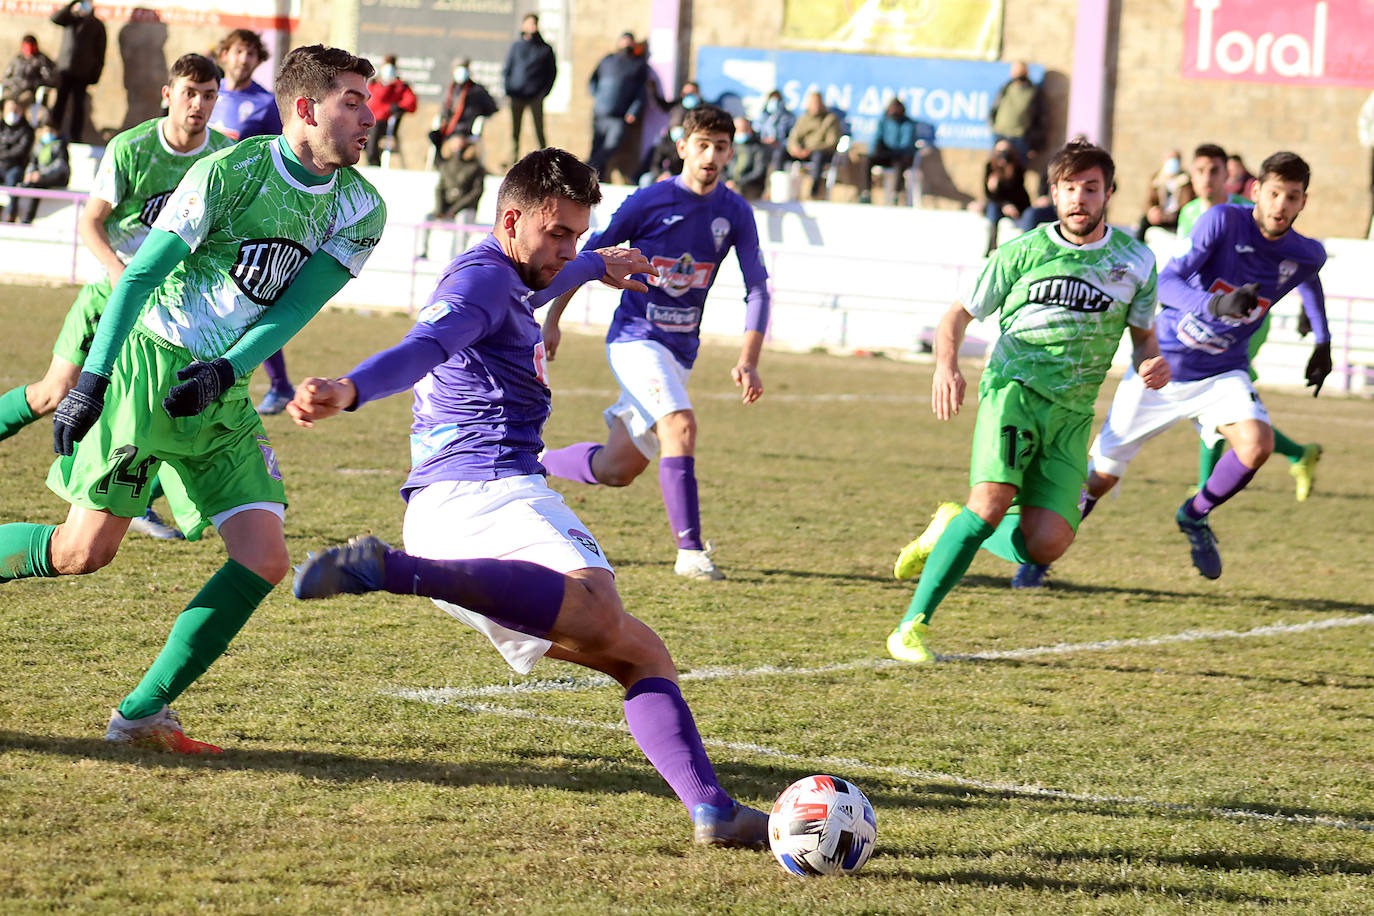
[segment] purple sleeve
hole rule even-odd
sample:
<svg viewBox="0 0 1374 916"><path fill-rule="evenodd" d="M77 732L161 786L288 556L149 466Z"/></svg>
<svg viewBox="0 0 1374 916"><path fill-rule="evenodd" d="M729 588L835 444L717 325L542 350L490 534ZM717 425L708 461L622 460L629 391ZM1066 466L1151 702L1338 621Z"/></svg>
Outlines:
<svg viewBox="0 0 1374 916"><path fill-rule="evenodd" d="M593 250L585 250L560 270L548 287L535 293L529 300L532 307L536 309L569 291L588 283L600 279L605 273L605 261Z"/></svg>
<svg viewBox="0 0 1374 916"><path fill-rule="evenodd" d="M1325 304L1324 291L1318 274L1314 274L1298 285L1297 290L1301 298L1301 303L1310 323L1316 343L1329 343L1331 338Z"/></svg>
<svg viewBox="0 0 1374 916"><path fill-rule="evenodd" d="M352 381L357 391L357 398L354 405L347 410L353 411L370 401L378 400L409 389L448 357L438 342L428 337L407 335L400 343L365 359L345 376Z"/></svg>
<svg viewBox="0 0 1374 916"><path fill-rule="evenodd" d="M1170 260L1158 276L1158 298L1162 306L1207 315L1211 294L1201 288L1197 277L1210 256L1213 246L1225 233L1222 221L1224 207L1212 207L1200 217L1191 234L1191 244L1186 252Z"/></svg>
<svg viewBox="0 0 1374 916"><path fill-rule="evenodd" d="M745 204L735 222L736 234L735 251L746 286L746 309L745 330L765 333L769 322L771 307L771 298L768 287L768 277L758 239L757 228L751 207Z"/></svg>

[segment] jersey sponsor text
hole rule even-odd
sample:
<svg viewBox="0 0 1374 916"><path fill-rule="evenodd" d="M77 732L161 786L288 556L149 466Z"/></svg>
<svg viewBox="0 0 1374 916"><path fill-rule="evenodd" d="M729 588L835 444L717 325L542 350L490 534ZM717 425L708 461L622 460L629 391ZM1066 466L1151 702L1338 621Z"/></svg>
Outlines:
<svg viewBox="0 0 1374 916"><path fill-rule="evenodd" d="M298 243L288 239L274 238L246 241L240 245L237 258L230 270L230 274L236 286L251 300L259 304L269 304L275 301L294 278L310 255L310 251Z"/></svg>
<svg viewBox="0 0 1374 916"><path fill-rule="evenodd" d="M1113 297L1082 278L1070 276L1055 276L1036 280L1029 285L1027 293L1028 301L1043 305L1060 307L1080 312L1104 312L1113 304Z"/></svg>

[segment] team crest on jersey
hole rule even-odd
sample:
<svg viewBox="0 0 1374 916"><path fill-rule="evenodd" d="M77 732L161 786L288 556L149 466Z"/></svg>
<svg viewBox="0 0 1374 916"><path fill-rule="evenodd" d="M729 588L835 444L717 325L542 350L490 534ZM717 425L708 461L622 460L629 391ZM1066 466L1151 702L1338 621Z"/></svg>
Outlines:
<svg viewBox="0 0 1374 916"><path fill-rule="evenodd" d="M310 256L311 252L295 241L283 238L254 239L241 243L235 262L229 272L235 284L246 297L257 304L266 305L275 302Z"/></svg>
<svg viewBox="0 0 1374 916"><path fill-rule="evenodd" d="M712 220L710 226L716 251L720 251L730 231L731 225L728 219L722 217L718 217Z"/></svg>
<svg viewBox="0 0 1374 916"><path fill-rule="evenodd" d="M1108 271L1108 276L1109 282L1118 283L1122 281L1128 274L1130 269L1128 265L1120 264L1112 264Z"/></svg>
<svg viewBox="0 0 1374 916"><path fill-rule="evenodd" d="M690 289L703 289L708 288L715 264L710 262L696 262L690 253L684 253L676 259L658 256L652 257L651 262L657 274L649 278L652 285L659 287L671 297L680 297Z"/></svg>
<svg viewBox="0 0 1374 916"><path fill-rule="evenodd" d="M448 314L452 311L452 306L446 301L438 301L426 305L417 315L417 323L433 324Z"/></svg>
<svg viewBox="0 0 1374 916"><path fill-rule="evenodd" d="M570 529L565 533L573 540L590 553L596 556L601 555L598 545L592 536L588 533L579 529Z"/></svg>
<svg viewBox="0 0 1374 916"><path fill-rule="evenodd" d="M173 192L165 191L148 197L144 202L138 218L143 225L152 227Z"/></svg>
<svg viewBox="0 0 1374 916"><path fill-rule="evenodd" d="M1110 295L1084 279L1072 276L1054 276L1029 283L1027 298L1031 302L1043 305L1060 307L1079 312L1102 312L1107 310L1114 301Z"/></svg>
<svg viewBox="0 0 1374 916"><path fill-rule="evenodd" d="M1298 263L1289 259L1282 259L1278 265L1278 284L1282 285L1288 282L1295 273L1298 268Z"/></svg>

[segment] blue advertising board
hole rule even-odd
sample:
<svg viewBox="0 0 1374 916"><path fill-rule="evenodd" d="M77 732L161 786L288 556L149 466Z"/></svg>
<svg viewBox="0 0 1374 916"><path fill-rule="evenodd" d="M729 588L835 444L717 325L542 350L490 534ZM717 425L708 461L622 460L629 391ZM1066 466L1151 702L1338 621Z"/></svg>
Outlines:
<svg viewBox="0 0 1374 916"><path fill-rule="evenodd" d="M725 98L726 107L741 109L749 116L756 116L766 95L776 87L789 108L800 113L805 96L813 90L820 91L828 107L842 112L856 141L869 141L888 102L894 96L902 100L910 117L933 127L936 147L986 149L993 145L988 113L998 90L1009 77L1009 63L820 52L777 51L738 47L705 46L698 50L694 75L706 99ZM1030 65L1031 78L1038 83L1043 79L1043 66Z"/></svg>

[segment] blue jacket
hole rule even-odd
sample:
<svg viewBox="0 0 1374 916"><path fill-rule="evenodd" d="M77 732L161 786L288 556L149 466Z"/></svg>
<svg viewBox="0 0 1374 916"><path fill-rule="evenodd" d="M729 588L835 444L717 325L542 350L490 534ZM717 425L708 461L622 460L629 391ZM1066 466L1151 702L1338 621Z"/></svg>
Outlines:
<svg viewBox="0 0 1374 916"><path fill-rule="evenodd" d="M597 66L589 81L589 88L593 96L595 116L623 117L627 115L638 116L644 104L649 73L647 64L643 58L628 52L623 51L606 55Z"/></svg>
<svg viewBox="0 0 1374 916"><path fill-rule="evenodd" d="M885 115L878 123L873 142L874 149L882 148L894 152L914 152L917 139L917 125L915 121L906 117L895 120Z"/></svg>
<svg viewBox="0 0 1374 916"><path fill-rule="evenodd" d="M503 78L505 93L509 98L524 99L543 98L549 94L556 79L556 63L554 51L537 31L530 39L518 38L508 50L503 69Z"/></svg>

